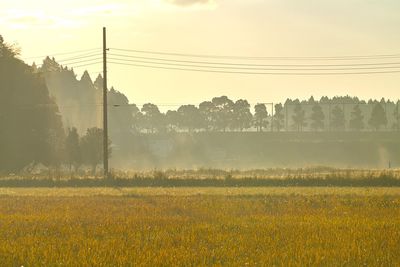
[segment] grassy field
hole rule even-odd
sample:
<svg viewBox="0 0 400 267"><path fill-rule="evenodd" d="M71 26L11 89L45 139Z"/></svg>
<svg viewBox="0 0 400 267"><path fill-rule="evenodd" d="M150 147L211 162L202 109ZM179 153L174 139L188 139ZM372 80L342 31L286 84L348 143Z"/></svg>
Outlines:
<svg viewBox="0 0 400 267"><path fill-rule="evenodd" d="M49 189L1 188L0 193L0 266L172 266L176 265L187 266L223 265L229 266L400 266L400 188L101 188L73 189L69 188Z"/></svg>
<svg viewBox="0 0 400 267"><path fill-rule="evenodd" d="M314 167L310 168L288 169L283 168L252 170L230 170L208 169L183 170L175 169L143 171L117 171L113 170L108 179L104 179L101 173L95 175L85 172L74 173L52 170L44 172L40 174L29 174L25 173L15 174L0 174L0 188L17 187L28 187L32 188L41 187L78 187L82 188L89 187L199 187L320 187L324 186L329 187L400 187L400 169L338 169L326 167Z"/></svg>

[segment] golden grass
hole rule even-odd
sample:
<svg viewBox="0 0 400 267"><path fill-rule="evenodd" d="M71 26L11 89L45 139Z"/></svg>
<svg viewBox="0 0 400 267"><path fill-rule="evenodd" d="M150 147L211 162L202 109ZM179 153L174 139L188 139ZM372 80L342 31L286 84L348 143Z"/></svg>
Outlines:
<svg viewBox="0 0 400 267"><path fill-rule="evenodd" d="M243 190L232 194L222 191L238 189L201 189L209 192L191 193L189 189L172 189L158 193L145 189L123 189L119 195L113 192L100 196L99 191L107 189L88 189L80 194L74 192L69 194L67 189L57 189L54 195L49 193L53 189L40 189L29 196L23 189L9 189L8 194L1 190L0 203L0 266L161 266L261 266L400 266L400 198L398 192L383 188L356 192L343 189L333 189L326 191L313 188L314 194L306 188L299 190L268 188L269 192L253 188L253 195ZM181 191L174 196L174 190Z"/></svg>
<svg viewBox="0 0 400 267"><path fill-rule="evenodd" d="M171 169L157 170L135 171L112 170L112 176L117 179L136 179L140 178L155 179L195 179L199 180L210 179L225 179L228 177L232 179L242 179L246 178L265 179L284 179L291 178L304 179L327 178L348 178L353 179L372 178L376 178L384 176L389 176L400 180L400 169L345 169L325 167L306 167L304 168L281 168L259 169L240 170L212 169ZM68 171L54 170L50 170L39 174L22 173L12 174L0 174L0 180L5 180L9 179L18 180L28 179L33 180L49 179L56 180L85 179L91 179L102 178L103 174L100 172L93 176L91 172L86 171L82 171L78 173L71 173Z"/></svg>
<svg viewBox="0 0 400 267"><path fill-rule="evenodd" d="M171 196L188 196L207 195L240 196L247 195L251 196L262 195L301 195L305 196L322 195L333 195L341 196L346 195L369 196L381 196L385 195L394 196L400 196L400 187L174 187L129 187L125 188L109 187L57 188L0 188L0 196L46 196L50 197L63 196L67 197L80 196Z"/></svg>

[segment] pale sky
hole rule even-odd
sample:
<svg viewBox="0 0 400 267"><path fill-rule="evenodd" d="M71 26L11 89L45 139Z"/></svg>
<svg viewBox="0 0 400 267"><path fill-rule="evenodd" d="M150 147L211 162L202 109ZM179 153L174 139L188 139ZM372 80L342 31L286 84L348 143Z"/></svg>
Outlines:
<svg viewBox="0 0 400 267"><path fill-rule="evenodd" d="M312 57L390 54L400 54L400 1L396 0L216 0L77 0L60 1L40 0L2 0L0 4L0 33L8 43L17 43L22 49L22 58L101 47L103 25L108 29L108 47L194 54L277 57ZM398 100L400 84L400 73L367 75L297 76L247 75L191 72L150 69L109 64L109 83L128 96L131 102L142 104L146 102L176 104L190 103L195 104L216 96L227 95L234 100L241 98L248 99L250 103L283 101L287 98L302 98L342 95L358 96L363 99L384 97ZM99 64L86 67L94 79L103 66ZM80 76L85 68L80 68L75 70ZM69 56L56 56L57 60ZM36 58L36 63L42 62ZM276 62L261 62L267 64Z"/></svg>

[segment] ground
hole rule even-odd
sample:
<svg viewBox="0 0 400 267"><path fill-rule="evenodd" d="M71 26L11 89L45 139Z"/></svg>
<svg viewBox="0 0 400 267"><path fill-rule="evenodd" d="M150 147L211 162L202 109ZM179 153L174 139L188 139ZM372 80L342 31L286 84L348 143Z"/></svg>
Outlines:
<svg viewBox="0 0 400 267"><path fill-rule="evenodd" d="M400 262L400 188L324 188L85 188L76 189L70 188L57 189L51 188L0 188L0 256L3 266L139 266L170 266L177 265L190 266L219 265L230 266L363 266L398 266Z"/></svg>

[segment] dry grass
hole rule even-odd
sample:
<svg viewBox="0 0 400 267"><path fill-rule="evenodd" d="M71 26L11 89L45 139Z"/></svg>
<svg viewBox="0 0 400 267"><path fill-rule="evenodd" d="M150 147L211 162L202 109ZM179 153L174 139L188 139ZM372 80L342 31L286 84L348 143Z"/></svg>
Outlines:
<svg viewBox="0 0 400 267"><path fill-rule="evenodd" d="M251 191L234 191L244 189L200 189L211 191L197 193L195 189L172 189L168 192L145 189L123 189L110 192L101 192L108 189L89 189L82 191L66 189L50 194L51 189L40 189L30 194L20 189L11 189L7 192L2 191L0 198L0 257L2 266L172 266L176 265L191 266L218 265L233 266L310 266L398 266L400 262L400 200L398 190L379 188L354 191L342 189L312 189L314 193L306 188L300 190L269 188L269 192L258 189Z"/></svg>
<svg viewBox="0 0 400 267"><path fill-rule="evenodd" d="M146 171L148 172L113 171L109 179L105 179L101 176L92 176L87 173L67 173L52 171L36 175L22 173L18 174L0 175L0 188L17 187L78 187L82 188L87 187L275 187L289 187L293 186L300 187L319 187L323 186L332 187L400 187L400 169L383 170L363 169L338 169L323 167L314 168L292 169L239 170L222 170L212 169L180 170Z"/></svg>
<svg viewBox="0 0 400 267"><path fill-rule="evenodd" d="M400 180L400 169L345 169L326 167L289 168L252 169L244 170L209 169L205 168L193 169L168 169L160 170L132 171L112 170L112 176L117 179L197 179L201 180L208 179L224 179L228 178L233 179L253 178L258 179L286 179L291 178L304 179L327 178L349 178L353 179L372 178L378 178L384 176L389 176ZM102 172L98 172L94 177L89 171L81 171L78 173L51 169L40 174L20 173L5 174L0 173L0 180L12 179L17 180L29 179L34 180L52 179L57 180L82 179L91 179L102 178Z"/></svg>
<svg viewBox="0 0 400 267"><path fill-rule="evenodd" d="M400 197L400 187L372 187L368 188L362 187L175 187L129 187L125 188L109 187L87 187L85 188L0 188L0 196L40 196L55 197L94 196L123 196L127 197L158 196L197 196L201 195L208 196L266 196L297 195L304 196L327 195L344 196L348 195L355 196L395 196Z"/></svg>

